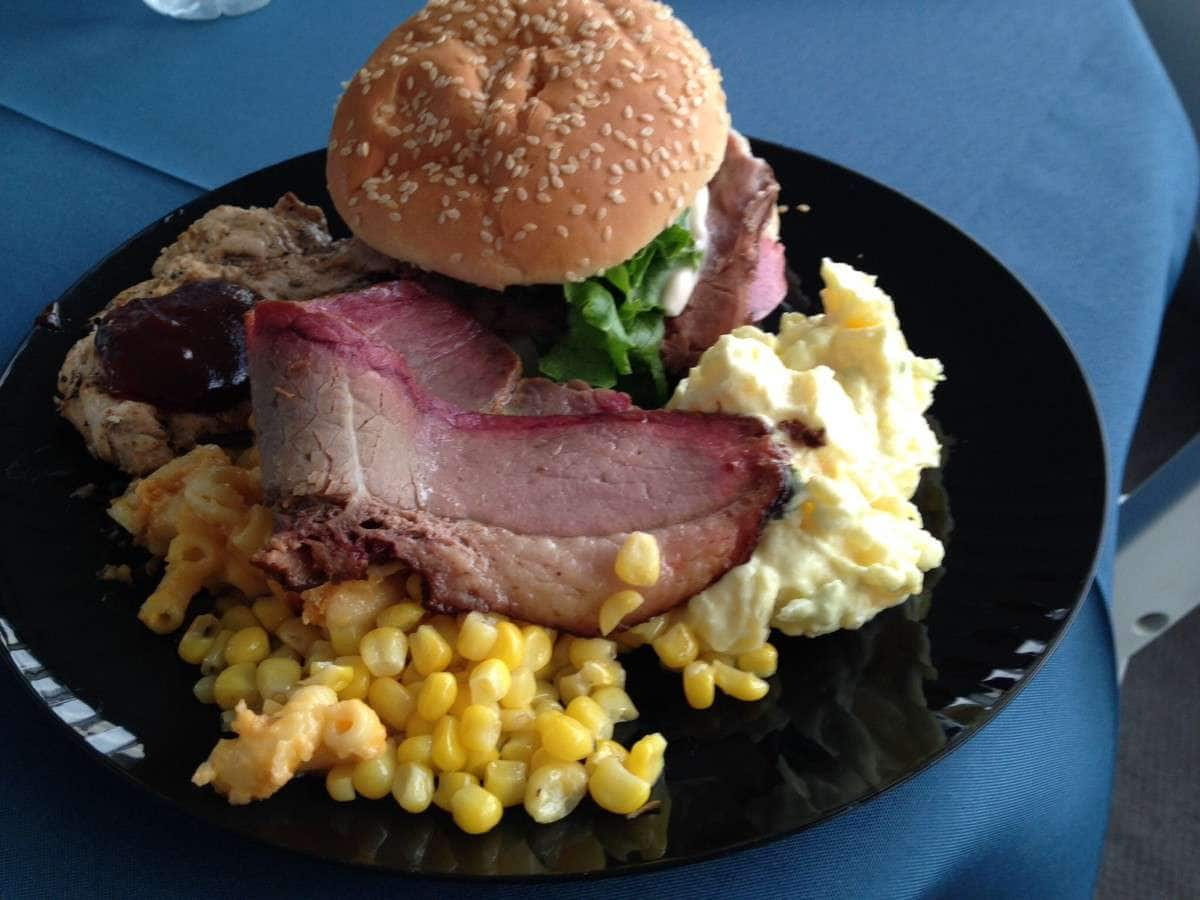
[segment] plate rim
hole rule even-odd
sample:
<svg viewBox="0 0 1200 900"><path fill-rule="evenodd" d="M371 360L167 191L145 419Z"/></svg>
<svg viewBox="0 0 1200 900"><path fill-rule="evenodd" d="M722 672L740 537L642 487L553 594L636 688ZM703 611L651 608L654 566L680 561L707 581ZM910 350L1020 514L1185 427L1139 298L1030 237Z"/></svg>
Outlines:
<svg viewBox="0 0 1200 900"><path fill-rule="evenodd" d="M526 875L412 871L291 847L179 803L176 799L139 778L111 756L93 747L67 722L55 714L17 664L4 633L0 630L0 657L40 712L72 736L71 742L142 792L176 811L232 835L300 857L396 878L477 884L545 884L654 875L752 851L793 838L877 800L937 764L981 733L1026 687L1059 648L1097 581L1097 572L1112 526L1110 461L1112 453L1092 382L1062 325L1026 283L970 233L924 203L869 176L820 155L768 140L748 137L755 151L800 156L918 209L967 242L1014 283L1050 325L1079 378L1096 431L1104 499L1100 525L1080 587L1053 638L1017 680L986 711L986 718L979 724L948 741L922 761L880 789L823 812L799 826L679 858L619 863L598 871L541 873ZM319 147L254 170L208 190L148 222L99 259L42 309L49 311L91 279L98 270L152 230L203 206L213 195L235 189L276 169L299 164L303 159L325 153ZM4 386L39 330L38 315L0 374L0 387ZM4 614L4 591L0 589L0 621L9 623ZM9 631L21 638L9 624Z"/></svg>

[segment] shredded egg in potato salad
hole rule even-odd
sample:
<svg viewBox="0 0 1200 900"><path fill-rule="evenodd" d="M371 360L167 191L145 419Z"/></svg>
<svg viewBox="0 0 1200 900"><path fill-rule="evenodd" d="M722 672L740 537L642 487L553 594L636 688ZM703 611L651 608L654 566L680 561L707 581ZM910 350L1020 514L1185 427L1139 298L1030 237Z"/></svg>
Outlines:
<svg viewBox="0 0 1200 900"><path fill-rule="evenodd" d="M233 737L220 740L192 778L239 804L269 797L300 772L322 772L333 800L391 797L400 808L417 814L436 804L469 834L489 831L516 805L541 824L566 817L588 795L603 809L628 816L653 807L649 796L663 769L666 740L653 732L627 747L613 739L615 725L638 718L619 654L648 643L666 668L679 673L688 705L705 710L720 693L748 702L766 697L779 658L769 631L812 636L859 625L922 589L923 573L941 563L943 547L925 531L911 499L922 468L938 465L940 446L924 418L942 366L909 352L890 299L862 272L826 260L823 316L784 315L778 336L747 325L720 339L677 387L669 408L758 416L789 446L797 495L783 516L768 523L752 557L677 610L621 631L619 621L642 602L636 588L654 584L659 574L658 548L650 534L631 534L613 564L627 588L609 597L600 613L601 638L578 638L492 614L438 615L424 609L422 578L396 565L373 570L366 580L325 585L296 596L255 570L249 560L269 537L271 516L263 505L256 448L235 457L217 446L200 446L132 484L110 507L110 515L167 565L161 583L138 613L145 625L164 634L182 627L192 597L204 589L214 596L213 612L195 615L179 640L179 657L201 669L194 696L218 707Z"/></svg>

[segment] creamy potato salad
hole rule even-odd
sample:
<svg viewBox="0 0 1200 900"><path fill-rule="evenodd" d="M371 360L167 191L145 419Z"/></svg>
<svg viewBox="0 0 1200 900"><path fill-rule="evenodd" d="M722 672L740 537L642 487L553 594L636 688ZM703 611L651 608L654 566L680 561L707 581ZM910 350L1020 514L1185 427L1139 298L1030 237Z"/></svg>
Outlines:
<svg viewBox="0 0 1200 900"><path fill-rule="evenodd" d="M882 610L922 590L924 573L942 563L943 546L923 528L919 511L910 501L923 468L939 465L940 445L924 417L936 383L943 378L940 361L918 357L909 350L890 298L876 284L876 279L845 264L824 260L822 267L824 315L784 314L778 336L747 325L721 338L679 384L668 406L672 409L754 415L770 425L791 448L796 495L785 515L770 522L751 558L689 601L684 619L714 650L739 653L762 644L771 627L790 635L815 636L843 628L858 628Z"/></svg>

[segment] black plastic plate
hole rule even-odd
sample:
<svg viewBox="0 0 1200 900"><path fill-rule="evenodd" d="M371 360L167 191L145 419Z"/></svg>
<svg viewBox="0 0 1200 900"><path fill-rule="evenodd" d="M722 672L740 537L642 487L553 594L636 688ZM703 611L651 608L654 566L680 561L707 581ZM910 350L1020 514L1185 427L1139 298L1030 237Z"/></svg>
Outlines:
<svg viewBox="0 0 1200 900"><path fill-rule="evenodd" d="M757 142L783 185L782 203L808 208L783 214L783 237L805 293L817 296L819 260L827 256L874 273L895 301L912 349L942 359L949 379L938 388L933 413L948 437L945 472L924 481L918 497L930 528L947 539L947 565L931 594L884 613L863 629L815 639L778 639L782 665L768 696L754 705L723 701L704 713L686 708L677 677L660 670L648 649L628 661L630 692L643 716L620 737L661 729L670 741L665 781L656 788L659 811L632 821L599 811L588 801L562 823L537 827L517 808L489 836L464 836L439 810L412 817L389 800L338 805L327 799L320 779L298 779L269 801L237 808L188 781L218 735L217 715L191 698L196 670L177 659L174 640L149 633L134 616L153 583L138 564L145 559L104 515L107 499L125 487L117 472L92 460L51 404L57 370L67 350L112 295L147 276L157 253L202 213L219 204L270 205L286 190L322 205L343 234L324 189L323 152L312 152L248 176L195 200L138 234L81 279L56 305L61 326L37 326L0 384L0 503L10 532L0 546L0 633L10 661L48 709L129 780L210 822L278 846L333 860L422 875L533 877L630 872L698 860L792 834L891 788L974 735L1027 681L1062 636L1090 581L1102 529L1105 497L1104 447L1095 408L1079 367L1055 324L1017 280L973 241L921 206L855 173L797 151ZM96 573L107 563L134 562L135 585L100 582Z"/></svg>

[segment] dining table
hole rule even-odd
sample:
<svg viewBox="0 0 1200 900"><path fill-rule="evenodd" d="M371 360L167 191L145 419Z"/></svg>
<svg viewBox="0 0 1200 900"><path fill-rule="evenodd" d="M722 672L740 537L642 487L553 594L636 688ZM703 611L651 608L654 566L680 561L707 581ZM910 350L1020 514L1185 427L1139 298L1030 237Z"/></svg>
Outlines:
<svg viewBox="0 0 1200 900"><path fill-rule="evenodd" d="M904 193L964 230L1018 276L1062 328L1094 391L1107 447L1109 520L1097 576L1062 642L1025 688L981 732L932 766L878 797L791 837L706 861L642 875L549 883L456 885L318 861L237 837L189 817L103 767L44 711L10 670L0 666L0 897L449 896L463 889L481 897L1090 897L1102 855L1116 748L1118 692L1109 622L1118 484L1170 294L1194 224L1199 180L1196 148L1181 105L1131 5L1123 0L886 3L825 0L678 0L673 9L708 48L721 71L735 128L830 160ZM0 17L0 245L5 246L0 324L0 361L12 358L41 310L127 237L198 195L252 171L325 145L338 92L385 35L419 7L416 0L276 0L250 14L190 22L159 14L138 0L8 0ZM1052 452L1054 434L1022 434L1012 452ZM924 259L931 285L939 279L939 260ZM968 287L955 302L976 303Z"/></svg>

